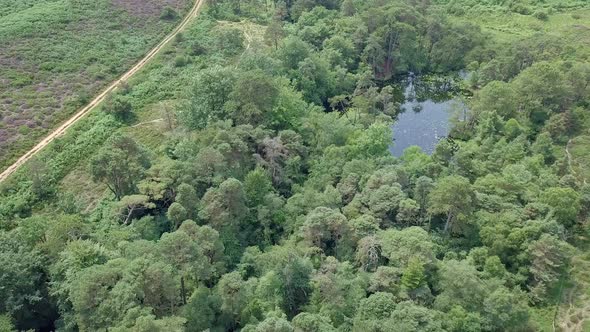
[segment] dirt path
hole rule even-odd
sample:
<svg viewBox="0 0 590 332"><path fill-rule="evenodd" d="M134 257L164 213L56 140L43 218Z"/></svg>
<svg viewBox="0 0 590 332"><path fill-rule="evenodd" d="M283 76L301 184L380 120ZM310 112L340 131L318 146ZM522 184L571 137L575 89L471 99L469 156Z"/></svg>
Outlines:
<svg viewBox="0 0 590 332"><path fill-rule="evenodd" d="M154 58L159 52L169 42L180 32L184 29L193 18L197 16L200 9L205 0L196 0L194 5L189 12L177 27L165 38L151 50L137 63L128 71L110 85L97 96L90 103L80 110L73 116L46 137L33 148L23 155L19 159L0 174L0 182L4 181L20 167L56 138L65 133L65 131L91 111L104 100L106 96L117 88L119 84L128 80Z"/></svg>

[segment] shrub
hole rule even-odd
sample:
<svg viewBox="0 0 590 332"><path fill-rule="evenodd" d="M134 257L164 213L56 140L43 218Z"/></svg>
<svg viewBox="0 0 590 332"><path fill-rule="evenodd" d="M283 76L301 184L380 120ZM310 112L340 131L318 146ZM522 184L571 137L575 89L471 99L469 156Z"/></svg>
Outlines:
<svg viewBox="0 0 590 332"><path fill-rule="evenodd" d="M119 95L111 95L105 101L101 109L106 113L112 114L119 119L125 119L129 114L132 110L132 105L126 97Z"/></svg>
<svg viewBox="0 0 590 332"><path fill-rule="evenodd" d="M175 58L174 62L174 66L177 67L182 67L186 65L188 61L188 60L185 56L181 55L179 55Z"/></svg>
<svg viewBox="0 0 590 332"><path fill-rule="evenodd" d="M177 18L178 16L177 12L172 8L168 6L167 6L165 7L164 7L160 16L161 19L166 20L172 20Z"/></svg>
<svg viewBox="0 0 590 332"><path fill-rule="evenodd" d="M22 135L26 135L30 132L30 128L26 125L21 125L18 130L18 132Z"/></svg>
<svg viewBox="0 0 590 332"><path fill-rule="evenodd" d="M548 14L546 10L538 10L533 13L533 15L534 17L540 20L545 21L548 19Z"/></svg>

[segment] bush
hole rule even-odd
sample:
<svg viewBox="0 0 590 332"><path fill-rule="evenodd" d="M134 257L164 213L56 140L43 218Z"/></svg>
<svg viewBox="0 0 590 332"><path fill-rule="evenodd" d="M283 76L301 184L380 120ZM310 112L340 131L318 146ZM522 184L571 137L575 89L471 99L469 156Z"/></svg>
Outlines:
<svg viewBox="0 0 590 332"><path fill-rule="evenodd" d="M30 132L30 128L26 125L21 125L18 130L21 135L26 135Z"/></svg>
<svg viewBox="0 0 590 332"><path fill-rule="evenodd" d="M177 18L178 17L178 13L172 8L168 6L166 6L162 11L161 16L160 14L160 19L167 20L172 20Z"/></svg>
<svg viewBox="0 0 590 332"><path fill-rule="evenodd" d="M118 95L114 95L109 96L102 107L102 110L106 113L112 114L119 119L126 119L132 110L132 105L126 97L116 94Z"/></svg>
<svg viewBox="0 0 590 332"><path fill-rule="evenodd" d="M181 67L185 66L188 62L188 58L182 55L178 55L175 59L174 62L174 66L177 67Z"/></svg>
<svg viewBox="0 0 590 332"><path fill-rule="evenodd" d="M533 13L533 15L534 17L540 20L545 21L548 19L548 14L546 10L538 10Z"/></svg>

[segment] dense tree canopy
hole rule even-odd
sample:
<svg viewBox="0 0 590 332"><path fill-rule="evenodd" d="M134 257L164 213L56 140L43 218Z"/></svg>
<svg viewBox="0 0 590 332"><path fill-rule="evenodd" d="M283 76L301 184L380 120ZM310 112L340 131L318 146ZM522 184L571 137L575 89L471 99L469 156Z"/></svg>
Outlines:
<svg viewBox="0 0 590 332"><path fill-rule="evenodd" d="M0 189L0 330L115 331L205 331L289 332L302 331L526 331L550 329L552 322L564 320L561 305L582 291L587 255L581 254L587 240L590 205L588 157L590 74L588 49L571 40L568 30L542 33L553 25L588 5L577 1L373 0L315 0L261 1L209 0L197 20L173 42L148 71L106 102L101 113L58 141L35 162ZM431 155L411 146L399 157L391 156L392 130L404 100L397 81L408 74L432 78L464 71L466 78L458 80L466 108L453 120L449 138L441 139ZM493 31L480 21L495 15L526 21L536 32L504 36L508 23ZM576 19L580 33L588 15ZM581 310L580 321L590 316Z"/></svg>

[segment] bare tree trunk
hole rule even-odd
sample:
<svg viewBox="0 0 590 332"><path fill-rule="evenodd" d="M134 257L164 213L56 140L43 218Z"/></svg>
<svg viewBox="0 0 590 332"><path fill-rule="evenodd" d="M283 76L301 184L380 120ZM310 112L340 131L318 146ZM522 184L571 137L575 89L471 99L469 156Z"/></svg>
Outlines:
<svg viewBox="0 0 590 332"><path fill-rule="evenodd" d="M451 222L452 220L452 213L449 212L447 216L447 218L444 228L444 232L447 233Z"/></svg>

